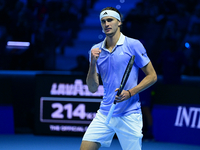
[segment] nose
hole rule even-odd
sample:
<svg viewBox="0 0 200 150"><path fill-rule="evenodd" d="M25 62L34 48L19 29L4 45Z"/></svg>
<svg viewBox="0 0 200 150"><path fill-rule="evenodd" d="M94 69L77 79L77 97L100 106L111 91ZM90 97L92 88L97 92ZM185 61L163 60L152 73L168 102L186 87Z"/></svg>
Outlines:
<svg viewBox="0 0 200 150"><path fill-rule="evenodd" d="M109 26L109 22L107 20L105 23L105 26Z"/></svg>

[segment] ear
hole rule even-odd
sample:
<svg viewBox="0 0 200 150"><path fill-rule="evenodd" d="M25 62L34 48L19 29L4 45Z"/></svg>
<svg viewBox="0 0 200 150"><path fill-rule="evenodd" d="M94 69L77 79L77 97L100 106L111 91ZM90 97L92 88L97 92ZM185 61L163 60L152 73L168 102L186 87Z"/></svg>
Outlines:
<svg viewBox="0 0 200 150"><path fill-rule="evenodd" d="M118 21L118 26L121 26L122 24L122 22L120 21Z"/></svg>

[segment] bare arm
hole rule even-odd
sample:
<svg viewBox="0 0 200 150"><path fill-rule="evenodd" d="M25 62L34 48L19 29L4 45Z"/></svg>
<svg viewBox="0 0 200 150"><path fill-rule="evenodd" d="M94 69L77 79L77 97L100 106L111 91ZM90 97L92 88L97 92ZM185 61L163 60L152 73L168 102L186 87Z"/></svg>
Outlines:
<svg viewBox="0 0 200 150"><path fill-rule="evenodd" d="M94 48L96 49L92 49L91 52L91 60L88 73L87 75L86 82L88 86L89 91L93 93L95 93L98 89L99 83L99 79L96 69L96 63L101 51L101 50L98 49L100 48Z"/></svg>
<svg viewBox="0 0 200 150"><path fill-rule="evenodd" d="M143 79L138 85L133 88L129 90L131 92L131 96L132 96L143 91L154 84L157 80L157 75L155 71L151 62L150 61L147 65L142 68L141 68L143 72L144 72L146 76Z"/></svg>
<svg viewBox="0 0 200 150"><path fill-rule="evenodd" d="M96 65L93 65L91 62L90 65L86 80L86 82L88 86L89 91L93 93L95 93L97 91L99 84L99 80L98 75L96 71Z"/></svg>
<svg viewBox="0 0 200 150"><path fill-rule="evenodd" d="M143 72L144 72L146 76L144 78L138 85L133 88L128 90L129 91L123 90L122 93L121 92L120 96L116 96L115 99L117 102L121 102L128 99L132 96L143 91L154 84L157 80L157 75L153 67L151 62L150 61L147 65L142 68L141 68ZM119 90L118 87L115 91Z"/></svg>

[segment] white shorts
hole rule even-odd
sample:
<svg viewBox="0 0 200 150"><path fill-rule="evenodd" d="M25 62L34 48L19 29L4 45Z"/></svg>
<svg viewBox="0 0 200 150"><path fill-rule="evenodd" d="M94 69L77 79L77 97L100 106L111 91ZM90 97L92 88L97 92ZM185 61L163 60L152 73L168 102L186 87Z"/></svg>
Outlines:
<svg viewBox="0 0 200 150"><path fill-rule="evenodd" d="M142 114L132 114L127 116L119 117L112 117L110 120L109 124L105 124L106 116L101 113L98 111L95 118L94 118L83 137L83 141L88 141L97 142L101 144L101 147L109 147L111 144L115 132L119 140L121 146L123 150L141 150L142 142L142 138L143 136L142 131L143 123L142 118Z"/></svg>

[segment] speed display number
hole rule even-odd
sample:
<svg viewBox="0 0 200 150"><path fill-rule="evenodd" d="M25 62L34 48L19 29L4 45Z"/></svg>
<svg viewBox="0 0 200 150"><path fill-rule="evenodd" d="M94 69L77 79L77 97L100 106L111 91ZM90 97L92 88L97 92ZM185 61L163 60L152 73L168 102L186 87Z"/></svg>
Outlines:
<svg viewBox="0 0 200 150"><path fill-rule="evenodd" d="M41 97L40 102L40 121L46 123L58 123L77 124L89 124L95 116L100 104L101 99L97 99L77 98L70 98L50 97Z"/></svg>

